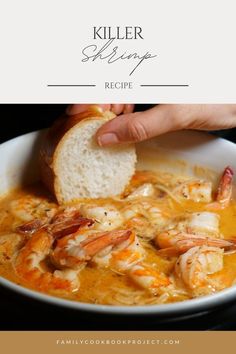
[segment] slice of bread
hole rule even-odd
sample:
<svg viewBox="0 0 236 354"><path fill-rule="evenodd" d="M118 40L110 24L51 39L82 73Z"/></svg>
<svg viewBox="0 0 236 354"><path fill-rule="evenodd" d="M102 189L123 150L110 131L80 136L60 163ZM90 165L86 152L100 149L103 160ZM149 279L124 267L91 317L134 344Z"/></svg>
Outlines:
<svg viewBox="0 0 236 354"><path fill-rule="evenodd" d="M79 114L69 117L64 117L57 121L49 131L43 144L40 155L40 160L42 180L46 185L55 195L60 205L66 203L82 198L105 198L115 196L121 194L135 171L136 155L135 148L133 144L122 145L103 148L98 146L95 137L96 131L107 121L115 117L114 113L108 112L103 112L99 107L92 107L90 111Z"/></svg>

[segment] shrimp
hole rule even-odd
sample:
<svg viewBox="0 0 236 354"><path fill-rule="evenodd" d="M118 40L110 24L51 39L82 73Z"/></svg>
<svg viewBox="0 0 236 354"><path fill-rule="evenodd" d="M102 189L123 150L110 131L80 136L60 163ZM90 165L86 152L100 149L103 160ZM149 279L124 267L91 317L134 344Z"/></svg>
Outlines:
<svg viewBox="0 0 236 354"><path fill-rule="evenodd" d="M41 219L46 220L52 216L56 211L57 207L55 203L49 202L44 198L36 197L29 195L28 196L24 196L12 201L10 205L11 212L13 216L23 222L28 222L36 218L40 218Z"/></svg>
<svg viewBox="0 0 236 354"><path fill-rule="evenodd" d="M16 227L16 231L21 234L26 235L30 235L34 233L34 232L38 230L42 227L44 226L44 222L42 220L38 219L34 219L32 220L27 222Z"/></svg>
<svg viewBox="0 0 236 354"><path fill-rule="evenodd" d="M143 259L144 255L144 250L134 232L132 232L126 240L122 242L117 245L112 250L108 247L103 250L97 254L93 259L93 263L100 267L108 267L114 271L120 273L124 274L135 264L139 262Z"/></svg>
<svg viewBox="0 0 236 354"><path fill-rule="evenodd" d="M224 209L229 205L232 195L233 181L233 177L234 173L232 169L228 166L229 167L226 167L221 177L216 196L216 200L212 203L207 205L207 209L210 210L219 210Z"/></svg>
<svg viewBox="0 0 236 354"><path fill-rule="evenodd" d="M217 213L207 212L203 211L205 212L200 212L190 213L179 218L180 219L173 220L172 225L170 223L168 230L178 230L176 231L192 234L199 234L204 235L210 237L220 238L222 237L220 233L219 227L220 217Z"/></svg>
<svg viewBox="0 0 236 354"><path fill-rule="evenodd" d="M50 272L50 271L44 269L41 262L49 256L54 240L53 236L44 229L41 229L32 235L26 244L17 254L14 261L14 267L17 275L24 281L26 281L34 287L42 291L46 291L50 290L57 291L77 291L79 288L79 284L78 273L80 269L75 270L67 269L63 271L58 270Z"/></svg>
<svg viewBox="0 0 236 354"><path fill-rule="evenodd" d="M188 180L180 183L173 191L174 195L179 199L181 199L190 200L196 202L205 202L207 203L211 202L212 198L212 186L211 182L209 182L201 180Z"/></svg>
<svg viewBox="0 0 236 354"><path fill-rule="evenodd" d="M80 212L73 208L67 208L61 211L60 211L53 216L48 222L44 222L40 219L34 219L28 222L18 226L16 229L17 232L24 235L30 235L37 231L42 227L46 227L48 231L56 238L59 238L72 233L76 231L81 227L90 226L94 224L94 220L81 217Z"/></svg>
<svg viewBox="0 0 236 354"><path fill-rule="evenodd" d="M58 241L57 246L51 255L53 262L62 267L64 266L76 268L81 262L90 261L99 267L105 267L121 274L128 274L131 279L139 279L139 275L137 271L136 277L133 268L137 263L141 262L144 255L144 251L134 233L128 230L118 230L98 233L94 229L92 234L91 232L81 232L63 238ZM144 278L135 282L140 284L143 283L142 287L146 288L150 286L154 290L154 283L152 284ZM153 277L155 272L153 270Z"/></svg>
<svg viewBox="0 0 236 354"><path fill-rule="evenodd" d="M75 269L84 262L90 262L99 267L109 268L113 271L123 275L127 274L135 283L154 294L158 294L160 288L171 283L165 275L141 263L145 255L144 250L135 234L129 230L116 230L105 232L97 232L96 230L84 231L78 231L80 232L68 236L58 240L57 245L51 255L52 262L61 268L66 267ZM139 265L137 269L137 264Z"/></svg>
<svg viewBox="0 0 236 354"><path fill-rule="evenodd" d="M100 206L88 204L82 204L79 210L81 214L82 215L87 218L94 219L95 219L96 222L94 226L97 230L102 230L106 231L113 230L119 227L123 222L123 218L118 209L113 206L108 205Z"/></svg>
<svg viewBox="0 0 236 354"><path fill-rule="evenodd" d="M167 287L171 284L170 279L163 273L149 266L145 265L141 263L138 263L131 268L128 273L130 277L136 284L145 289L146 289L154 295L158 295L165 291Z"/></svg>
<svg viewBox="0 0 236 354"><path fill-rule="evenodd" d="M236 244L235 240L228 240L222 239L219 230L219 217L217 214L208 212L201 212L197 213L193 213L189 216L183 221L176 225L171 229L164 231L157 235L155 239L156 245L162 249L158 251L158 255L173 255L185 252L190 248L196 246L204 245L213 246L219 247L229 251L236 249Z"/></svg>
<svg viewBox="0 0 236 354"><path fill-rule="evenodd" d="M187 251L192 247L205 245L208 246L213 246L221 248L229 252L236 251L236 240L228 240L209 237L201 235L191 234L178 232L174 230L170 231L165 233L160 234L156 240L156 244L162 249L157 251L157 254L161 256L174 256L183 253Z"/></svg>
<svg viewBox="0 0 236 354"><path fill-rule="evenodd" d="M219 229L220 216L218 214L210 212L195 212L197 213L192 213L188 216L183 224L183 229L189 233L192 233L201 234L206 236L219 238L221 237ZM181 227L181 225L179 225L179 230Z"/></svg>
<svg viewBox="0 0 236 354"><path fill-rule="evenodd" d="M93 224L93 220L82 218L76 210L70 208L60 212L51 219L49 223L45 224L40 223L37 219L33 220L22 225L17 228L18 232L26 236L31 235L24 247L19 251L15 258L15 269L18 276L32 285L43 291L51 290L66 291L77 291L79 288L78 272L83 268L84 264L82 261L80 265L76 270L66 269L60 270L56 270L52 272L48 271L42 267L42 261L48 258L55 240L68 234L82 227L87 228Z"/></svg>
<svg viewBox="0 0 236 354"><path fill-rule="evenodd" d="M128 200L143 197L153 197L155 194L155 189L151 183L145 183L143 184L135 189L135 190L126 197L126 200Z"/></svg>
<svg viewBox="0 0 236 354"><path fill-rule="evenodd" d="M225 287L221 280L213 279L212 280L211 275L216 273L223 269L223 257L224 251L220 248L207 246L197 246L190 249L187 252L180 256L176 263L175 267L175 271L177 275L184 283L194 297L204 295L210 294L222 289Z"/></svg>
<svg viewBox="0 0 236 354"><path fill-rule="evenodd" d="M55 215L52 219L47 227L48 231L53 234L54 238L62 238L62 237L75 232L82 227L89 227L93 225L95 221L94 220L82 217L81 216L80 212L75 209L71 208L73 209L67 209Z"/></svg>
<svg viewBox="0 0 236 354"><path fill-rule="evenodd" d="M154 202L150 201L146 201L138 202L134 201L129 203L126 207L121 210L126 226L131 228L142 238L149 240L153 239L155 236L157 231L162 229L167 224L169 217L168 213L163 206L160 207L159 203Z"/></svg>
<svg viewBox="0 0 236 354"><path fill-rule="evenodd" d="M171 283L168 277L163 273L143 263L143 260L145 256L145 252L138 239L133 232L128 239L121 243L112 250L107 248L98 254L93 258L93 262L97 264L100 267L107 267L121 275L127 275L137 285L150 292L154 295L157 295L165 291L165 287L166 287Z"/></svg>
<svg viewBox="0 0 236 354"><path fill-rule="evenodd" d="M76 269L81 263L90 261L96 254L105 249L109 246L109 251L114 247L119 244L128 239L132 232L129 230L116 230L104 232L96 232L94 229L89 231L80 231L71 235L64 237L58 241L55 249L51 254L51 258L54 264L60 267L68 267Z"/></svg>

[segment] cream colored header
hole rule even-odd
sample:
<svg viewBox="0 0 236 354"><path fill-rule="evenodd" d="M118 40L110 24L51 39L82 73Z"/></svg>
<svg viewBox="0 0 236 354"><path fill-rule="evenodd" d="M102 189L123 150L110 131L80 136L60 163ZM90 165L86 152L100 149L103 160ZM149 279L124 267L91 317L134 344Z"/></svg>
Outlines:
<svg viewBox="0 0 236 354"><path fill-rule="evenodd" d="M207 0L150 0L146 1L124 0L113 2L109 0L91 1L76 1L41 0L37 2L28 0L2 0L0 18L1 44L0 71L0 102L51 103L101 102L106 103L145 103L149 102L174 103L236 103L236 73L235 68L236 56L235 41L236 25L235 16L236 4L234 0L219 1Z"/></svg>

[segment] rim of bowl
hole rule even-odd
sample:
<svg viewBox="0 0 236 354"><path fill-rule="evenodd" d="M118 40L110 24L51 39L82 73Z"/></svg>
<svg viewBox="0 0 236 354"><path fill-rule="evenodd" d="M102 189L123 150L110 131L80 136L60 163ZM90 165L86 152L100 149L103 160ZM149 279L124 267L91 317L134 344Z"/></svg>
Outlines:
<svg viewBox="0 0 236 354"><path fill-rule="evenodd" d="M0 277L0 284L9 289L15 292L30 298L36 300L50 304L76 310L114 315L158 315L162 316L165 315L185 315L185 314L211 310L214 308L234 300L236 297L236 285L213 294L196 298L173 303L150 305L120 306L84 303L78 301L70 300L38 292L16 284L6 278Z"/></svg>

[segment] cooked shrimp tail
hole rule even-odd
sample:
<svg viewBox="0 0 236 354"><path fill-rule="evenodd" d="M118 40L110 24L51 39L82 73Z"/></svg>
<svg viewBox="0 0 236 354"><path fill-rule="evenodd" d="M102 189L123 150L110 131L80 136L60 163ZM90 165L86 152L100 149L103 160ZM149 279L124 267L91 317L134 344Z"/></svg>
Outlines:
<svg viewBox="0 0 236 354"><path fill-rule="evenodd" d="M57 245L55 249L51 254L51 258L53 263L61 267L70 267L75 268L83 262L87 262L91 260L91 258L104 249L110 246L112 248L121 243L127 240L132 236L132 232L129 230L115 230L111 231L103 232L98 232L92 233L92 231L80 232L70 235L58 240Z"/></svg>
<svg viewBox="0 0 236 354"><path fill-rule="evenodd" d="M16 232L17 232L24 235L30 235L39 230L44 224L41 219L32 219L34 220L25 223L21 225L16 228Z"/></svg>
<svg viewBox="0 0 236 354"><path fill-rule="evenodd" d="M168 247L162 249L157 251L158 256L175 256L184 253L193 247L200 246L205 246L222 248L226 251L236 251L236 239L226 240L227 239L212 238L201 235L190 234L184 233L179 233L172 237L172 246Z"/></svg>
<svg viewBox="0 0 236 354"><path fill-rule="evenodd" d="M78 231L79 228L93 225L94 220L82 217L78 211L74 210L64 210L64 211L57 213L51 220L44 224L40 219L35 219L25 223L17 227L16 231L22 234L30 235L38 231L43 227L46 227L48 232L52 234L56 238L60 238Z"/></svg>
<svg viewBox="0 0 236 354"><path fill-rule="evenodd" d="M212 210L218 210L226 208L229 204L232 196L232 191L233 179L234 173L231 167L227 166L225 169L220 180L216 196L216 200L212 203L207 206L207 209Z"/></svg>
<svg viewBox="0 0 236 354"><path fill-rule="evenodd" d="M94 235L81 242L80 245L84 252L85 252L86 256L90 258L102 250L106 247L111 245L115 246L125 241L129 238L132 233L130 230L117 230L115 231L100 233L98 235Z"/></svg>
<svg viewBox="0 0 236 354"><path fill-rule="evenodd" d="M94 221L91 219L85 218L78 215L77 215L70 219L66 219L62 221L58 222L55 222L48 226L48 230L54 237L55 238L61 238L65 236L73 233L77 231L78 231L79 228L93 225Z"/></svg>
<svg viewBox="0 0 236 354"><path fill-rule="evenodd" d="M224 204L229 202L231 197L232 191L232 185L233 177L234 173L232 169L228 166L229 167L226 167L222 175L218 189L217 193L216 200L217 201Z"/></svg>

